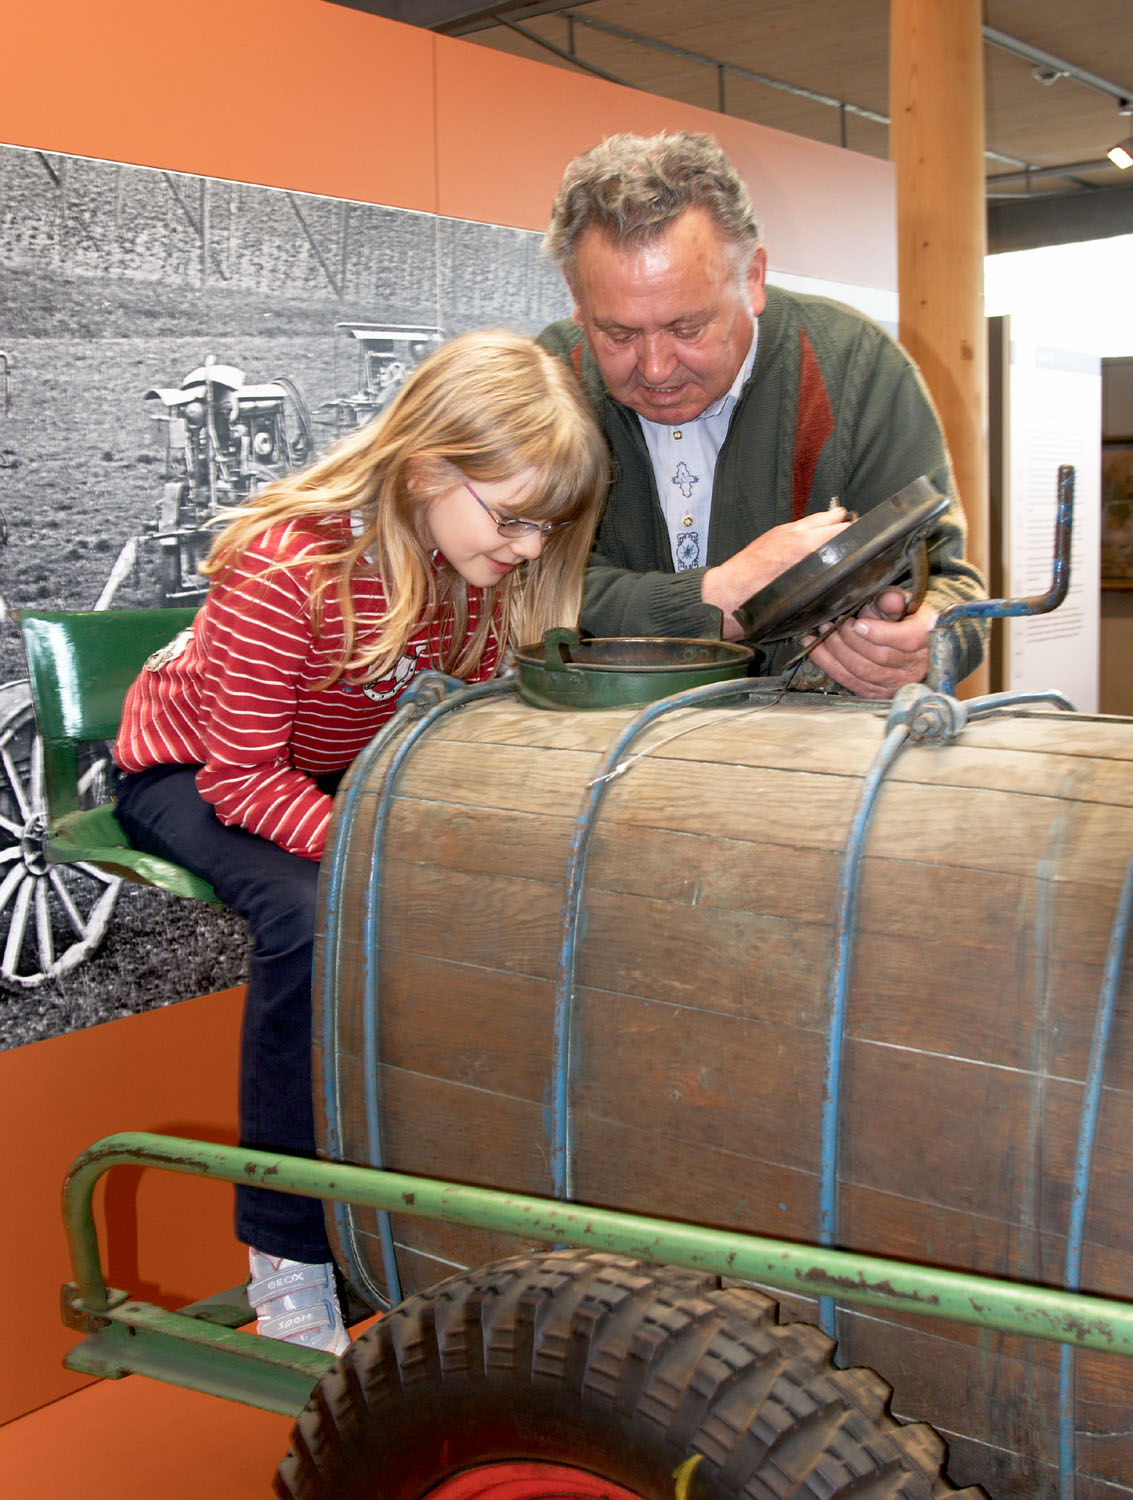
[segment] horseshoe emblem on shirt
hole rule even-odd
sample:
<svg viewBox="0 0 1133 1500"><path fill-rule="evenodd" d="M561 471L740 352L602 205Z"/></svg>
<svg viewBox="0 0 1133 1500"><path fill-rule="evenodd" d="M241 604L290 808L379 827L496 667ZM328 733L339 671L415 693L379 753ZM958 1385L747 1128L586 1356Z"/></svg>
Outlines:
<svg viewBox="0 0 1133 1500"><path fill-rule="evenodd" d="M365 684L362 690L365 697L379 703L388 701L399 696L420 668L421 659L428 647L423 642L410 647L411 654L403 654L395 664L392 674L377 681Z"/></svg>
<svg viewBox="0 0 1133 1500"><path fill-rule="evenodd" d="M182 630L168 643L151 654L144 662L145 670L156 672L169 663L177 659L187 650L193 634L191 626Z"/></svg>

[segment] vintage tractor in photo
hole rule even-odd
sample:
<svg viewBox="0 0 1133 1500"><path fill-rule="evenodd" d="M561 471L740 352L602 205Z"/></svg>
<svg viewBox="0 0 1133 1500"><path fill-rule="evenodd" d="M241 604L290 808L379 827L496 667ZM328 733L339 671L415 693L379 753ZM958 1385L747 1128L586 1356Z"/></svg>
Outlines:
<svg viewBox="0 0 1133 1500"><path fill-rule="evenodd" d="M360 427L382 411L413 369L445 339L444 332L433 326L339 322L335 329L335 390L343 393L317 407L316 420L339 436ZM354 391L343 391L349 381L354 383Z"/></svg>
<svg viewBox="0 0 1133 1500"><path fill-rule="evenodd" d="M177 388L155 387L144 393L147 412L165 428L165 477L154 536L158 550L158 605L199 603L207 587L197 568L208 550L213 534L209 521L245 500L273 479L304 466L315 447L307 403L295 383L283 376L262 384L247 383L243 370L208 358L204 365L190 372Z"/></svg>

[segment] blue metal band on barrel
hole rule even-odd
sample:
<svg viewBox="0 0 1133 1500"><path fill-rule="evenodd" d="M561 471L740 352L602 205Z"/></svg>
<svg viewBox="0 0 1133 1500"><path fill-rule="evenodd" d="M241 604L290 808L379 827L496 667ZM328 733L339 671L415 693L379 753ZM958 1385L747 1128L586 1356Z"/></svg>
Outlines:
<svg viewBox="0 0 1133 1500"><path fill-rule="evenodd" d="M826 1247L834 1244L836 1230L838 1138L846 1002L852 969L859 871L866 838L878 794L886 774L909 737L909 724L900 722L891 728L865 777L840 864L834 932L834 954L828 990L829 1016L824 1059L819 1168L818 1243ZM834 1300L829 1297L819 1298L819 1323L825 1333L834 1337L836 1316Z"/></svg>
<svg viewBox="0 0 1133 1500"><path fill-rule="evenodd" d="M952 739L962 728L967 718L1015 706L1020 701L1045 700L1058 695L1008 694L995 695L964 705L919 684L909 684L894 697L887 725L888 734L863 781L858 803L843 850L839 873L834 933L834 955L828 988L829 1014L824 1061L820 1140L819 1185L817 1242L823 1246L834 1246L837 1226L838 1141L846 1006L851 974L859 870L865 840L883 778L908 738ZM818 1324L830 1337L836 1337L836 1309L832 1297L819 1298ZM942 710L926 714L926 707Z"/></svg>
<svg viewBox="0 0 1133 1500"><path fill-rule="evenodd" d="M1119 982L1133 913L1133 858L1128 864L1109 940L1086 1076L1072 1188L1064 1279L1065 1290L1078 1292L1080 1285L1086 1210L1102 1087ZM1073 1500L1075 1492L1076 1452L1075 1388L1076 1352L1073 1345L1063 1344L1060 1354L1059 1379L1059 1500Z"/></svg>
<svg viewBox="0 0 1133 1500"><path fill-rule="evenodd" d="M363 904L363 1048L370 1065L363 1069L367 1165L383 1168L378 1057L380 968L378 932L383 841L396 780L412 748L443 716L477 701L515 691L510 678L469 685L439 673L422 673L403 697L400 710L358 757L339 795L343 799L336 818L336 829L349 831L369 768L401 736L384 775L375 821L368 881ZM336 974L326 972L337 965L324 965L322 999L327 1148L336 1158L342 1155L341 1099L332 1021ZM341 891L348 832L335 838L331 854L325 910L329 916L325 950L336 956L342 910ZM381 1298L357 1249L351 1214L343 1205L335 1205L335 1221L344 1245L347 1275L363 1295ZM379 1239L387 1284L386 1293L392 1304L401 1300L400 1278L388 1212L378 1213ZM422 712L422 703L440 692L449 694Z"/></svg>
<svg viewBox="0 0 1133 1500"><path fill-rule="evenodd" d="M590 841L607 786L628 746L660 717L681 708L700 706L730 697L767 695L767 685L756 686L749 678L706 684L649 704L627 724L606 754L589 788L589 794L576 821L567 860L561 920L562 936L554 1001L551 1070L551 1126L550 1159L553 1197L568 1201L572 1195L572 1135L569 1100L574 1002L574 976L583 887ZM782 687L771 690L775 697L781 696Z"/></svg>
<svg viewBox="0 0 1133 1500"><path fill-rule="evenodd" d="M414 721L413 710L407 704L379 731L352 764L337 793L335 813L320 870L321 909L323 918L322 957L319 987L322 1057L324 1147L331 1160L342 1160L344 1151L340 1109L341 1097L337 1025L338 1011L335 1001L338 975L337 955L342 916L342 892L350 835L355 826L355 815L370 767ZM381 1293L366 1273L364 1259L358 1252L354 1231L355 1216L347 1204L334 1202L332 1213L343 1248L349 1276L360 1292L381 1301Z"/></svg>

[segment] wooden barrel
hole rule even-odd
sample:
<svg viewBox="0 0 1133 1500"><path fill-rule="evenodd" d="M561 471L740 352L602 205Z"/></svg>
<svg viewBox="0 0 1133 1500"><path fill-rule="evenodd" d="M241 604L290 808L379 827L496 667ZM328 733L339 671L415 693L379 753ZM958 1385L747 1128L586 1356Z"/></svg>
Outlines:
<svg viewBox="0 0 1133 1500"><path fill-rule="evenodd" d="M1133 954L1105 970L1133 840L1133 721L1029 710L984 717L944 743L910 742L887 730L886 707L808 697L653 710L643 731L626 736L638 710L552 713L527 707L510 691L479 690L416 721L405 711L340 793L324 885L324 930L316 977L316 1080L323 1150L339 1159L764 1234L1059 1286L1074 1258L1073 1202L1084 1191L1080 1289L1124 1298L1133 1291ZM841 1363L871 1365L894 1387L894 1411L933 1423L950 1442L952 1480L1031 1500L1059 1495L1059 1344L848 1305L836 1312ZM1133 1496L1133 1360L1078 1350L1068 1410L1076 1435L1077 1500ZM515 1240L401 1216L388 1229L404 1294L517 1248ZM331 1229L344 1266L361 1287L385 1287L381 1223L370 1211L341 1210ZM1095 1021L1108 992L1114 1013L1102 1070L1093 1150L1076 1174ZM860 812L872 771L889 756L868 817ZM815 1304L787 1297L784 1315L815 1321ZM861 852L847 900L848 847L858 837ZM833 1158L822 1129L832 1110L837 1132Z"/></svg>

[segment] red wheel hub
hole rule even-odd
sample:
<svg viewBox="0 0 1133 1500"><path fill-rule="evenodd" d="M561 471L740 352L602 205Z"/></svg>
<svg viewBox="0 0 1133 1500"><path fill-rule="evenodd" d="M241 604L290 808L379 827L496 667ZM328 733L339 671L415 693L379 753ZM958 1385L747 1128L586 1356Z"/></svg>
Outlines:
<svg viewBox="0 0 1133 1500"><path fill-rule="evenodd" d="M640 1495L596 1474L568 1465L527 1462L505 1462L478 1466L446 1480L428 1492L428 1500L643 1500Z"/></svg>

